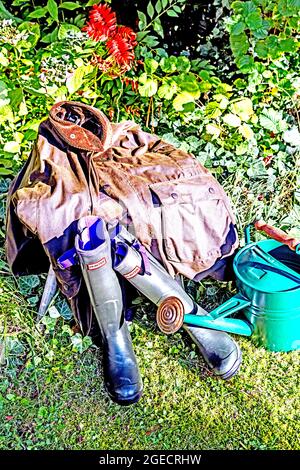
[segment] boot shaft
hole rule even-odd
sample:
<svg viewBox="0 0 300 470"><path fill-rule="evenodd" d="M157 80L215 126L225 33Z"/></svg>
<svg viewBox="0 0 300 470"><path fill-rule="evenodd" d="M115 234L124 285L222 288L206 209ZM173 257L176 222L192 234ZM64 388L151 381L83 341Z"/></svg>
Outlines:
<svg viewBox="0 0 300 470"><path fill-rule="evenodd" d="M103 335L105 338L116 333L123 323L123 316L122 293L118 279L112 267L111 249L111 245L108 233L102 220L97 218L86 217L79 220L78 227L79 233L76 237L75 246L81 265L84 280L86 284L94 311Z"/></svg>

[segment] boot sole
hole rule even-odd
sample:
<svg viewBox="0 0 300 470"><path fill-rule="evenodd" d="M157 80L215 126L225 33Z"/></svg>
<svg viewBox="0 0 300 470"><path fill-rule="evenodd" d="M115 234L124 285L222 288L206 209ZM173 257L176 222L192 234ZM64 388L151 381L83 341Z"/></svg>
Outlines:
<svg viewBox="0 0 300 470"><path fill-rule="evenodd" d="M144 390L142 390L138 392L133 396L129 399L123 399L116 397L118 396L113 395L106 389L107 392L111 400L115 403L122 406L128 406L138 402L142 395L143 391Z"/></svg>
<svg viewBox="0 0 300 470"><path fill-rule="evenodd" d="M236 360L230 369L226 372L222 374L216 374L216 376L223 380L228 380L230 379L237 374L241 365L242 361L242 353L239 347L238 348L238 356Z"/></svg>

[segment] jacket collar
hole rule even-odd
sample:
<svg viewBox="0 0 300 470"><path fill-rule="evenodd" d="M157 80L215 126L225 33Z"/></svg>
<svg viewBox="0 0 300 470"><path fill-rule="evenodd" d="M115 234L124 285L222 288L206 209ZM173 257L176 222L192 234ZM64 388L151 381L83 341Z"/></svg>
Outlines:
<svg viewBox="0 0 300 470"><path fill-rule="evenodd" d="M73 147L88 151L94 151L99 152L107 150L111 146L112 140L112 127L107 117L100 111L95 108L79 102L69 101L62 101L54 105L51 109L49 115L50 121L64 141Z"/></svg>

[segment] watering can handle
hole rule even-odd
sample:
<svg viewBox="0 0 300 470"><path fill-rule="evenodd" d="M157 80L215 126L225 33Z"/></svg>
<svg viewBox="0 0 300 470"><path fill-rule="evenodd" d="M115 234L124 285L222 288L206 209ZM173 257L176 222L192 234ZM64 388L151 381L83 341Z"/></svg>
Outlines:
<svg viewBox="0 0 300 470"><path fill-rule="evenodd" d="M288 246L291 250L295 251L300 252L300 240L295 238L290 237L287 233L282 230L268 224L262 220L259 220L254 223L255 229L263 232L272 238Z"/></svg>

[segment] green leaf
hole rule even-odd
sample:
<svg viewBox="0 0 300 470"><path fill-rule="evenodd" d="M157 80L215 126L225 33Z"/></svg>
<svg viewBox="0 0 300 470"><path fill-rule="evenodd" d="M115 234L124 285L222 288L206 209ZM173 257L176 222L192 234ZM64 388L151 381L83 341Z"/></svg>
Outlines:
<svg viewBox="0 0 300 470"><path fill-rule="evenodd" d="M251 1L245 1L247 2L242 2L243 4L242 11L243 9L243 15L246 16L247 16L252 13L257 11L258 10L256 4L255 6L255 2Z"/></svg>
<svg viewBox="0 0 300 470"><path fill-rule="evenodd" d="M18 111L20 105L23 100L23 92L22 88L18 87L15 87L13 90L9 91L8 95L10 99L10 104L14 111Z"/></svg>
<svg viewBox="0 0 300 470"><path fill-rule="evenodd" d="M246 81L240 78L239 78L234 81L235 88L236 87L238 89L245 89L247 85Z"/></svg>
<svg viewBox="0 0 300 470"><path fill-rule="evenodd" d="M209 72L206 70L202 70L199 72L199 76L202 80L206 81L209 81L211 77Z"/></svg>
<svg viewBox="0 0 300 470"><path fill-rule="evenodd" d="M167 81L161 85L158 90L158 96L163 99L169 100L173 98L174 94L177 93L178 89L177 84L173 81Z"/></svg>
<svg viewBox="0 0 300 470"><path fill-rule="evenodd" d="M146 73L151 75L152 74L156 71L159 65L159 63L155 60L151 58L146 58L144 64L145 69Z"/></svg>
<svg viewBox="0 0 300 470"><path fill-rule="evenodd" d="M139 29L142 30L146 27L147 23L147 18L145 14L146 13L144 13L140 11L136 12L138 13L139 23Z"/></svg>
<svg viewBox="0 0 300 470"><path fill-rule="evenodd" d="M279 0L278 3L278 10L281 15L286 16L298 15L299 17L300 1L298 0Z"/></svg>
<svg viewBox="0 0 300 470"><path fill-rule="evenodd" d="M155 13L154 8L151 2L149 2L147 6L147 12L151 19L153 18L154 14Z"/></svg>
<svg viewBox="0 0 300 470"><path fill-rule="evenodd" d="M189 113L194 112L195 108L195 103L193 102L188 102L183 105L183 112L185 113Z"/></svg>
<svg viewBox="0 0 300 470"><path fill-rule="evenodd" d="M76 92L82 86L83 82L83 78L85 74L85 66L82 66L77 68L67 80L66 83L67 88L69 93L72 94Z"/></svg>
<svg viewBox="0 0 300 470"><path fill-rule="evenodd" d="M93 342L91 338L92 337L86 336L83 339L82 343L83 347L83 351L86 351L93 343Z"/></svg>
<svg viewBox="0 0 300 470"><path fill-rule="evenodd" d="M231 5L231 10L232 8L235 13L242 13L243 11L243 2L241 1L234 1Z"/></svg>
<svg viewBox="0 0 300 470"><path fill-rule="evenodd" d="M150 97L156 94L158 87L158 83L157 81L147 77L147 73L146 75L145 73L140 76L138 90L141 96L148 97Z"/></svg>
<svg viewBox="0 0 300 470"><path fill-rule="evenodd" d="M169 17L178 17L179 15L173 10L171 9L166 12Z"/></svg>
<svg viewBox="0 0 300 470"><path fill-rule="evenodd" d="M176 13L181 13L182 11L182 10L178 5L174 5L173 7L174 11L178 12Z"/></svg>
<svg viewBox="0 0 300 470"><path fill-rule="evenodd" d="M147 31L141 31L137 32L136 38L139 43L143 41L143 39L145 39L149 33L149 31L145 30Z"/></svg>
<svg viewBox="0 0 300 470"><path fill-rule="evenodd" d="M11 170L7 168L1 168L0 166L0 176L7 176L13 174L13 170Z"/></svg>
<svg viewBox="0 0 300 470"><path fill-rule="evenodd" d="M55 305L61 316L66 320L70 320L72 317L73 316L72 311L66 299L58 298L58 299L55 303Z"/></svg>
<svg viewBox="0 0 300 470"><path fill-rule="evenodd" d="M236 59L243 56L244 55L248 52L249 47L249 43L247 35L243 31L241 34L237 35L231 35L230 38L230 44L233 54L234 55Z"/></svg>
<svg viewBox="0 0 300 470"><path fill-rule="evenodd" d="M242 72L246 73L250 71L254 68L255 65L253 57L248 55L244 55L237 60L237 65L240 69Z"/></svg>
<svg viewBox="0 0 300 470"><path fill-rule="evenodd" d="M27 295L31 294L34 289L40 285L40 280L38 276L36 275L27 275L19 278L18 281L19 290L22 295Z"/></svg>
<svg viewBox="0 0 300 470"><path fill-rule="evenodd" d="M0 193L6 193L9 189L10 184L10 180L8 179L3 179L3 177L0 181Z"/></svg>
<svg viewBox="0 0 300 470"><path fill-rule="evenodd" d="M24 141L33 141L35 140L37 136L37 132L31 129L28 129L24 134Z"/></svg>
<svg viewBox="0 0 300 470"><path fill-rule="evenodd" d="M214 119L218 117L222 114L222 111L220 109L219 103L215 101L212 101L207 104L205 108L205 112L206 116L210 117Z"/></svg>
<svg viewBox="0 0 300 470"><path fill-rule="evenodd" d="M268 56L268 48L265 41L263 40L259 40L255 45L254 51L260 59L266 59Z"/></svg>
<svg viewBox="0 0 300 470"><path fill-rule="evenodd" d="M162 7L165 9L166 8L168 4L168 0L162 0Z"/></svg>
<svg viewBox="0 0 300 470"><path fill-rule="evenodd" d="M288 128L288 125L285 120L283 120L282 116L282 112L276 110L272 108L265 108L260 115L259 118L260 125L265 129L269 130L275 134L282 132Z"/></svg>
<svg viewBox="0 0 300 470"><path fill-rule="evenodd" d="M40 322L46 326L46 330L49 332L53 331L55 328L55 327L57 320L56 318L52 318L49 316L45 315Z"/></svg>
<svg viewBox="0 0 300 470"><path fill-rule="evenodd" d="M56 27L53 31L47 34L41 38L41 42L43 42L49 44L55 42L56 42L58 35L58 27Z"/></svg>
<svg viewBox="0 0 300 470"><path fill-rule="evenodd" d="M245 21L250 30L254 31L262 27L262 18L259 12L257 11L250 13L245 19Z"/></svg>
<svg viewBox="0 0 300 470"><path fill-rule="evenodd" d="M9 64L9 60L7 56L6 57L6 53L4 54L1 50L0 52L0 65L4 66L2 67L7 67Z"/></svg>
<svg viewBox="0 0 300 470"><path fill-rule="evenodd" d="M16 17L9 12L5 7L2 1L0 1L0 18L5 19L10 19L16 22L17 23L21 23L22 21L22 19Z"/></svg>
<svg viewBox="0 0 300 470"><path fill-rule="evenodd" d="M268 33L269 30L271 26L271 22L268 20L263 20L262 23L261 27L258 28L252 31L253 36L257 39L263 39L267 37Z"/></svg>
<svg viewBox="0 0 300 470"><path fill-rule="evenodd" d="M180 56L178 57L177 58L177 71L182 72L187 72L190 70L191 66L190 60L185 56Z"/></svg>
<svg viewBox="0 0 300 470"><path fill-rule="evenodd" d="M167 73L171 73L176 71L177 69L177 58L174 56L170 56L172 57L163 57L160 62L160 66L163 72Z"/></svg>
<svg viewBox="0 0 300 470"><path fill-rule="evenodd" d="M245 29L245 23L241 21L238 22L231 26L231 30L230 31L232 35L238 35L242 33Z"/></svg>
<svg viewBox="0 0 300 470"><path fill-rule="evenodd" d="M76 26L72 24L64 23L63 23L59 26L58 33L58 39L61 40L68 36L68 33L71 31L80 32L80 29Z"/></svg>
<svg viewBox="0 0 300 470"><path fill-rule="evenodd" d="M209 91L212 87L212 83L211 82L202 80L199 84L199 89L201 93L205 93Z"/></svg>
<svg viewBox="0 0 300 470"><path fill-rule="evenodd" d="M296 52L298 47L297 44L297 43L294 38L289 38L285 39L280 39L279 46L282 52L289 52L291 53Z"/></svg>
<svg viewBox="0 0 300 470"><path fill-rule="evenodd" d="M251 99L246 97L236 101L231 104L231 109L233 113L237 115L244 121L248 121L253 114L254 113L253 106Z"/></svg>
<svg viewBox="0 0 300 470"><path fill-rule="evenodd" d="M82 8L84 6L79 3L71 2L64 2L59 5L59 8L61 8L69 10L74 10L78 8Z"/></svg>
<svg viewBox="0 0 300 470"><path fill-rule="evenodd" d="M147 46L151 48L152 48L159 44L159 42L156 37L151 35L147 35L141 42Z"/></svg>
<svg viewBox="0 0 300 470"><path fill-rule="evenodd" d="M164 32L161 22L159 18L156 18L153 22L153 28L163 39L164 35Z"/></svg>
<svg viewBox="0 0 300 470"><path fill-rule="evenodd" d="M88 336L87 336L83 338L81 334L79 333L77 333L71 337L71 342L73 346L73 349L77 352L82 353L88 349L91 346L92 342L91 338Z"/></svg>
<svg viewBox="0 0 300 470"><path fill-rule="evenodd" d="M158 0L155 5L155 9L158 14L160 14L162 10L162 4L161 0Z"/></svg>
<svg viewBox="0 0 300 470"><path fill-rule="evenodd" d="M18 30L21 31L25 31L29 33L29 34L26 40L21 41L21 44L23 48L30 48L34 47L37 43L40 37L40 28L38 23L30 22L25 21L27 22L22 22L22 24L18 26Z"/></svg>
<svg viewBox="0 0 300 470"><path fill-rule="evenodd" d="M14 115L11 106L10 106L6 104L1 106L0 107L0 124L2 124L6 122L6 121L13 122L14 120Z"/></svg>
<svg viewBox="0 0 300 470"><path fill-rule="evenodd" d="M48 0L47 5L48 10L51 16L54 20L58 22L58 6L55 0Z"/></svg>
<svg viewBox="0 0 300 470"><path fill-rule="evenodd" d="M184 109L184 105L188 103L194 102L194 96L189 93L185 91L178 94L173 101L173 106L176 111L183 111Z"/></svg>
<svg viewBox="0 0 300 470"><path fill-rule="evenodd" d="M181 73L176 79L176 81L180 87L183 92L187 92L191 95L196 99L198 99L200 95L200 91L198 82L194 75L191 73Z"/></svg>
<svg viewBox="0 0 300 470"><path fill-rule="evenodd" d="M216 93L225 95L226 97L230 97L231 95L232 90L233 90L232 86L226 83L219 83L216 89Z"/></svg>
<svg viewBox="0 0 300 470"><path fill-rule="evenodd" d="M13 165L13 163L11 159L7 160L9 159L4 158L0 158L0 165L2 165L6 168L11 168ZM12 153L18 153L16 152L9 152Z"/></svg>
<svg viewBox="0 0 300 470"><path fill-rule="evenodd" d="M47 11L48 11L47 7L42 7L44 8L38 8L31 12L28 16L28 18L36 19L44 17Z"/></svg>
<svg viewBox="0 0 300 470"><path fill-rule="evenodd" d="M281 49L280 48L278 37L275 35L270 35L265 39L265 43L268 49L268 56L269 56L274 59L276 59L280 57L282 53Z"/></svg>
<svg viewBox="0 0 300 470"><path fill-rule="evenodd" d="M19 152L20 150L20 144L18 142L14 141L8 141L10 142L6 142L3 148L4 152L6 152L14 154Z"/></svg>
<svg viewBox="0 0 300 470"><path fill-rule="evenodd" d="M244 17L248 15L253 12L257 11L257 7L253 1L235 1L231 4L230 9L231 7L234 11L236 13L244 16Z"/></svg>

